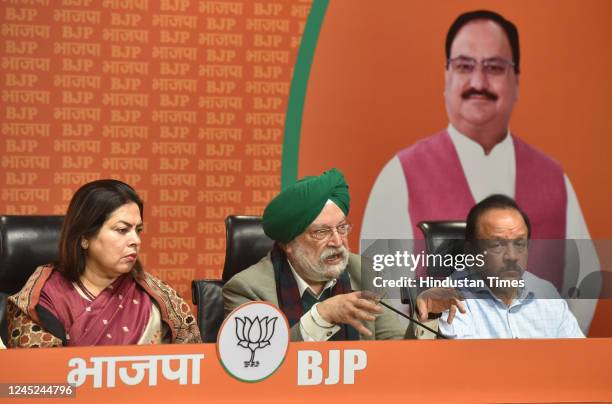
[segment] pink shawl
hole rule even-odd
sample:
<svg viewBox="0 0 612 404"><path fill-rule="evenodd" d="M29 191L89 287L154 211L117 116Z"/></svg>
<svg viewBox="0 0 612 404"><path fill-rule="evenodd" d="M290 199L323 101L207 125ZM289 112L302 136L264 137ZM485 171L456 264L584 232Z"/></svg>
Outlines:
<svg viewBox="0 0 612 404"><path fill-rule="evenodd" d="M123 275L116 280L91 301L83 297L76 289L75 285L64 277L59 271L53 271L43 288L40 295L40 304L51 312L61 323L66 330L67 346L110 345L117 345L136 344L142 336L151 315L151 301L147 293L136 283L131 275Z"/></svg>

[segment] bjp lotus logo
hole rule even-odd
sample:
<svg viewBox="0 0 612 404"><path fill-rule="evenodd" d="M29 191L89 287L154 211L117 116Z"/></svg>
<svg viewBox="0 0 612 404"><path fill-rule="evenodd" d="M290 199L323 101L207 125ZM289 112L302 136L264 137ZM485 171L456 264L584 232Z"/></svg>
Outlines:
<svg viewBox="0 0 612 404"><path fill-rule="evenodd" d="M259 301L245 303L237 308L228 315L221 325L217 340L217 351L220 362L225 370L233 377L239 380L247 382L258 382L270 376L280 367L284 360L288 349L290 328L286 318L280 309L271 303Z"/></svg>
<svg viewBox="0 0 612 404"><path fill-rule="evenodd" d="M264 317L260 319L257 315L254 319L245 316L241 318L235 316L236 324L236 335L238 339L238 345L251 351L251 355L250 360L244 362L244 367L258 367L260 362L254 360L256 351L270 345L270 340L274 334L277 317L272 318Z"/></svg>

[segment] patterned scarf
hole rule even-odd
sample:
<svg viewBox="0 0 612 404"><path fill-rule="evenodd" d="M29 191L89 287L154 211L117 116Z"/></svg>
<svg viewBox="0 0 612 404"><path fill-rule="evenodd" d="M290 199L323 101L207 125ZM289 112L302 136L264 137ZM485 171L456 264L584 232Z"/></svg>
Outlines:
<svg viewBox="0 0 612 404"><path fill-rule="evenodd" d="M299 293L299 289L296 281L292 273L286 256L283 250L275 244L272 250L271 257L275 274L278 300L280 309L286 315L291 327L299 322L304 313L303 303ZM329 297L352 292L348 272L344 271L335 284L331 289L331 293L323 293L320 299L322 301ZM359 334L354 327L344 324L341 328L330 340L359 340Z"/></svg>

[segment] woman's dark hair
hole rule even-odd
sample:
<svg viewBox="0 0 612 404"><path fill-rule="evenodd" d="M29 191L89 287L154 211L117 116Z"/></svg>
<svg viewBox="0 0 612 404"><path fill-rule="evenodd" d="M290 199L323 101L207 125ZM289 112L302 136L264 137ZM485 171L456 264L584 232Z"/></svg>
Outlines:
<svg viewBox="0 0 612 404"><path fill-rule="evenodd" d="M136 203L140 210L141 220L143 216L143 202L132 187L120 181L111 179L92 181L80 187L71 199L63 224L60 236L58 270L62 272L65 277L72 281L77 281L84 271L86 260L86 253L80 244L83 238L89 239L97 234L104 223L117 208L129 203ZM142 274L142 267L138 259L132 270L137 275Z"/></svg>

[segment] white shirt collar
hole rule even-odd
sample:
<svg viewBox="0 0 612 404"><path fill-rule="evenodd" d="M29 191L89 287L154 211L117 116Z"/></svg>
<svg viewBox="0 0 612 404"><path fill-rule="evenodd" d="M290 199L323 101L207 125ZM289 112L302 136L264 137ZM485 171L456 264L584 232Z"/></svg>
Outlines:
<svg viewBox="0 0 612 404"><path fill-rule="evenodd" d="M457 130L450 122L447 129L453 143L457 149L468 150L472 152L478 152L484 156L484 150L480 144ZM506 152L511 147L513 152L513 144L511 140L511 134L509 130L507 130L506 135L502 141L495 145L486 157L490 157L495 153Z"/></svg>
<svg viewBox="0 0 612 404"><path fill-rule="evenodd" d="M301 297L303 296L304 292L308 289L312 295L318 299L324 291L336 285L337 279L333 279L328 281L324 286L324 287L319 295L315 295L315 294L310 287L307 282L300 277L293 267L290 261L287 259L292 273L296 281L298 288L300 296Z"/></svg>
<svg viewBox="0 0 612 404"><path fill-rule="evenodd" d="M514 144L509 130L502 141L495 145L487 156L481 145L459 131L450 123L447 130L457 153L467 181L475 201L479 202L491 194L504 194L514 198L515 192L516 168Z"/></svg>

